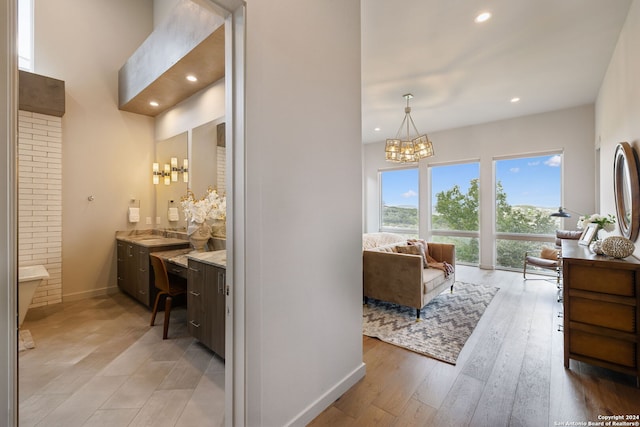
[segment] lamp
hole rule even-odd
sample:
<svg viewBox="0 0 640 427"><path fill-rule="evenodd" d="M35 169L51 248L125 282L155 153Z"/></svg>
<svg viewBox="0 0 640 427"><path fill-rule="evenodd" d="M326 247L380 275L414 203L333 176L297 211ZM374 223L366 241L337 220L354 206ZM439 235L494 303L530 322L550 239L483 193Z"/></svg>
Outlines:
<svg viewBox="0 0 640 427"><path fill-rule="evenodd" d="M189 181L188 168L188 159L184 159L183 162L183 170L182 168L183 176L183 182L187 182Z"/></svg>
<svg viewBox="0 0 640 427"><path fill-rule="evenodd" d="M178 180L178 172L179 170L177 166L178 164L178 159L175 157L171 157L170 161L171 163L171 181L173 182L177 182Z"/></svg>
<svg viewBox="0 0 640 427"><path fill-rule="evenodd" d="M152 170L153 168L153 184L155 185L159 184L159 179L162 174L159 170L159 164L157 163L153 163Z"/></svg>
<svg viewBox="0 0 640 427"><path fill-rule="evenodd" d="M559 207L557 212L551 213L549 216L553 217L570 218L571 216L570 212L580 216L584 216L581 213L574 211L561 207Z"/></svg>
<svg viewBox="0 0 640 427"><path fill-rule="evenodd" d="M164 167L164 174L163 172L164 180L164 184L166 185L170 185L171 179L171 169L169 164L165 164Z"/></svg>
<svg viewBox="0 0 640 427"><path fill-rule="evenodd" d="M551 213L550 216L553 217L557 217L568 218L572 216L567 212L565 211L563 207L559 207L557 212Z"/></svg>
<svg viewBox="0 0 640 427"><path fill-rule="evenodd" d="M385 157L387 161L399 163L414 163L423 158L430 157L434 155L433 145L426 134L420 135L416 127L410 114L411 110L408 102L413 96L411 93L403 95L407 102L405 109L405 116L394 139L387 139L385 149ZM400 134L406 125L406 138L401 140ZM417 136L412 139L410 132L410 123Z"/></svg>

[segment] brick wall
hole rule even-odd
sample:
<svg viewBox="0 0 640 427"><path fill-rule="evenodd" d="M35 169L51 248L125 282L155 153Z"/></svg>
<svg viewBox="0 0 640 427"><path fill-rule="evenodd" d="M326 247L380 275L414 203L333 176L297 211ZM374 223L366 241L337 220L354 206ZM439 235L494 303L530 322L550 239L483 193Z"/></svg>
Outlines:
<svg viewBox="0 0 640 427"><path fill-rule="evenodd" d="M217 183L216 187L219 194L226 194L226 147L217 146L217 151L216 155L217 159Z"/></svg>
<svg viewBox="0 0 640 427"><path fill-rule="evenodd" d="M23 111L19 111L18 160L19 183L18 188L19 209L18 218L18 258L19 266L43 264L50 274L50 278L42 282L35 293L30 307L35 307L62 302L62 137L61 118L57 117Z"/></svg>

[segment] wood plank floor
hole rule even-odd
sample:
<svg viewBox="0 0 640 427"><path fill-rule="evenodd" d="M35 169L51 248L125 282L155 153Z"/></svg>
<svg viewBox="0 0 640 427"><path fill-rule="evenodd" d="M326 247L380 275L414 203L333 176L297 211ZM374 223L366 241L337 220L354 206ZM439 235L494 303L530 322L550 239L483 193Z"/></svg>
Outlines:
<svg viewBox="0 0 640 427"><path fill-rule="evenodd" d="M572 360L569 371L563 366L563 333L558 331L562 306L556 301L557 289L552 280L523 280L521 273L483 270L458 265L455 278L459 281L498 286L500 290L488 308L460 354L456 366L450 365L368 337L363 337L363 358L366 365L366 376L312 422L310 426L545 426L569 425L573 422L598 422L598 415L640 415L640 393L634 378Z"/></svg>

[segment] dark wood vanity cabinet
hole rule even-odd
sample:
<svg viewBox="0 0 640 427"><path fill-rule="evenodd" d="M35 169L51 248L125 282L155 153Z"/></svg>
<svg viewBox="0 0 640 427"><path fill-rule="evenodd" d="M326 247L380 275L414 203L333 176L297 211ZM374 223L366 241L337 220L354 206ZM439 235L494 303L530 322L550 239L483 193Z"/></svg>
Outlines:
<svg viewBox="0 0 640 427"><path fill-rule="evenodd" d="M564 338L564 364L568 369L570 359L578 360L635 376L637 382L640 381L640 261L632 257L621 260L592 254L587 247L578 245L575 241L563 240L562 246L563 268Z"/></svg>
<svg viewBox="0 0 640 427"><path fill-rule="evenodd" d="M188 328L191 335L224 359L225 355L225 332L226 288L225 284L226 278L226 272L224 268L191 259L188 260L188 281L187 306Z"/></svg>
<svg viewBox="0 0 640 427"><path fill-rule="evenodd" d="M149 256L150 252L156 252L176 249L181 247L188 248L190 243L186 242L182 245L175 245L157 246L149 247L121 240L117 240L117 282L118 286L121 290L149 308L152 308L157 291L154 285Z"/></svg>

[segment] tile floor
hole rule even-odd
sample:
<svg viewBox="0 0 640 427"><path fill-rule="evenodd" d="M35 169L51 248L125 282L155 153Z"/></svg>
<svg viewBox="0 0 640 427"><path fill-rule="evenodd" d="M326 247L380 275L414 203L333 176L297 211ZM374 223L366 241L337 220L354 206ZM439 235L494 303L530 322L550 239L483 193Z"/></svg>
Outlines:
<svg viewBox="0 0 640 427"><path fill-rule="evenodd" d="M172 309L168 340L162 340L162 325L163 313L159 313L154 327L149 327L150 311L122 293L29 310L22 328L31 332L36 347L19 353L19 427L90 426L224 426L224 362L188 335L185 306L179 306Z"/></svg>

